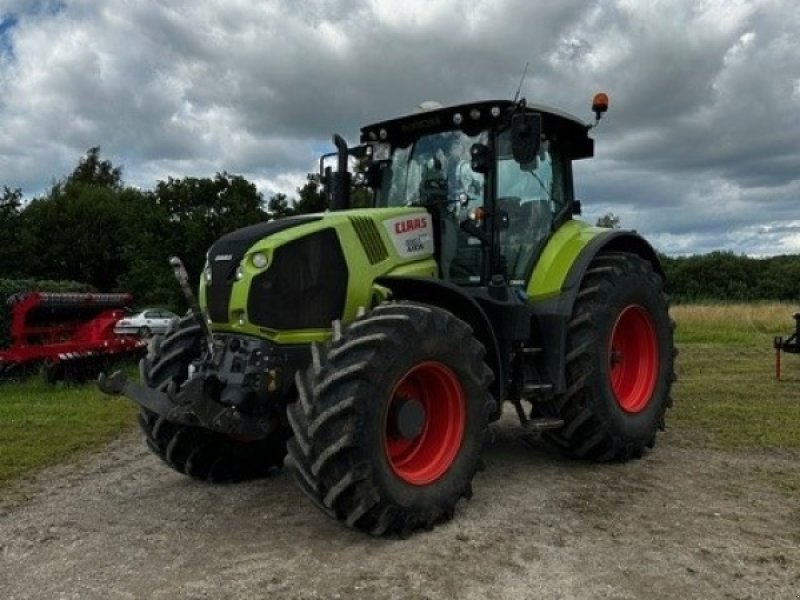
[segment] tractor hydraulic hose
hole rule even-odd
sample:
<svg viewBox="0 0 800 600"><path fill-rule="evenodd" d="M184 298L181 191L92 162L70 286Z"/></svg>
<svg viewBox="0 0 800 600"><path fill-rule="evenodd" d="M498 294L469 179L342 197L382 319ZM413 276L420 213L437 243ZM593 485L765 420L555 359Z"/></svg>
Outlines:
<svg viewBox="0 0 800 600"><path fill-rule="evenodd" d="M208 323L203 313L191 288L189 281L189 277L184 265L179 257L175 256L170 258L169 263L188 303L191 311L195 319L202 331L206 340L209 354L209 358L214 356L214 338L208 326Z"/></svg>

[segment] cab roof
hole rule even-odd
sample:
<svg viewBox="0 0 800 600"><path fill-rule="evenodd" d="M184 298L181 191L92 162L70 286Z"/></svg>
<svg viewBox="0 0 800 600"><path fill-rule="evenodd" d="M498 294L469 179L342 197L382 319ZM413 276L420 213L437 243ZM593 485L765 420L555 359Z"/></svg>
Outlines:
<svg viewBox="0 0 800 600"><path fill-rule="evenodd" d="M494 128L499 129L507 127L510 123L511 115L518 111L541 114L543 132L548 138L557 142L568 157L572 159L579 159L593 156L593 139L588 136L590 126L578 118L562 111L541 105L505 100L489 100L462 104L419 112L367 125L361 129L361 143L385 141L404 147L420 136L451 130L461 130L470 135L474 135L481 131Z"/></svg>

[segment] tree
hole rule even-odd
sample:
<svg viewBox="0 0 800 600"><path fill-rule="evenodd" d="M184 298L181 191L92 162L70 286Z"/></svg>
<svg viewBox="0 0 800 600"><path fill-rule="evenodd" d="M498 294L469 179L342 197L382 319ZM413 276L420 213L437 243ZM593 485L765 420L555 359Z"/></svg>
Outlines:
<svg viewBox="0 0 800 600"><path fill-rule="evenodd" d="M53 186L47 195L30 202L20 216L19 223L21 231L25 238L25 274L44 278L80 281L88 283L102 291L110 291L116 287L118 278L128 268L121 249L138 221L136 202L143 196L137 190L123 187L121 176L122 170L107 160L101 160L99 147L92 147L79 161L72 173Z"/></svg>
<svg viewBox="0 0 800 600"><path fill-rule="evenodd" d="M219 237L241 227L267 220L269 216L263 209L263 198L254 184L239 176L225 172L217 173L214 179L188 177L181 179L170 178L166 181L159 181L153 194L156 205L165 213L170 227L163 247L165 261L170 254L182 257L191 275L196 276L203 267L207 250Z"/></svg>
<svg viewBox="0 0 800 600"><path fill-rule="evenodd" d="M292 215L294 213L293 209L289 206L289 202L286 195L282 193L277 193L271 197L268 203L267 211L271 219L276 219Z"/></svg>
<svg viewBox="0 0 800 600"><path fill-rule="evenodd" d="M22 191L18 188L12 189L3 185L3 191L0 197L0 273L7 277L24 274L24 260L25 252L23 246L25 236L20 227L20 211L22 204Z"/></svg>
<svg viewBox="0 0 800 600"><path fill-rule="evenodd" d="M308 174L306 184L298 189L298 199L294 201L294 210L295 214L304 214L321 212L327 209L327 199L325 193L321 191L319 183L312 174Z"/></svg>
<svg viewBox="0 0 800 600"><path fill-rule="evenodd" d="M3 192L0 198L0 217L2 217L13 214L18 214L22 204L23 191L19 188L12 189L7 186L3 186Z"/></svg>
<svg viewBox="0 0 800 600"><path fill-rule="evenodd" d="M597 219L596 225L597 227L601 227L615 229L620 229L620 218L612 212L609 212Z"/></svg>
<svg viewBox="0 0 800 600"><path fill-rule="evenodd" d="M100 147L95 146L89 149L85 155L73 171L66 179L65 184L82 184L113 188L120 188L122 185L122 167L116 167L108 160L100 160Z"/></svg>
<svg viewBox="0 0 800 600"><path fill-rule="evenodd" d="M80 281L89 283L102 291L110 291L116 288L119 276L127 271L128 263L124 250L141 217L139 203L142 193L132 189L113 189L92 185L74 183L64 187L56 186L49 196L32 200L22 215L22 221L32 240L28 253L27 268L31 275L44 278Z"/></svg>

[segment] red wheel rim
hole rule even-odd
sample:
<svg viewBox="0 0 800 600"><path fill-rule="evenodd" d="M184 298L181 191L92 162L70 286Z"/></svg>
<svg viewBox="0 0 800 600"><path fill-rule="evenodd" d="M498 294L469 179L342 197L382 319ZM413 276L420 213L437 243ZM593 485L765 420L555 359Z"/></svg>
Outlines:
<svg viewBox="0 0 800 600"><path fill-rule="evenodd" d="M464 391L458 379L451 369L439 362L423 362L408 371L394 387L385 420L385 452L392 471L402 480L413 485L425 485L435 481L445 474L457 457L464 434L466 419L466 404ZM396 410L400 404L411 402L421 416L419 431L410 436L401 434L395 421Z"/></svg>
<svg viewBox="0 0 800 600"><path fill-rule="evenodd" d="M609 353L609 376L612 389L619 406L628 413L638 413L645 409L649 402L656 384L659 360L656 333L652 319L645 309L637 305L630 305L623 310L617 319L612 332Z"/></svg>

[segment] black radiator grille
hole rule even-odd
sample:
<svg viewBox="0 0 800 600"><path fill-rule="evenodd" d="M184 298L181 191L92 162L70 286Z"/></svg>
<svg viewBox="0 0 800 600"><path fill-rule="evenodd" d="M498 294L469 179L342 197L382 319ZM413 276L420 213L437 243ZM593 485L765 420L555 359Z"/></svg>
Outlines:
<svg viewBox="0 0 800 600"><path fill-rule="evenodd" d="M208 307L208 312L210 319L214 322L223 323L227 323L229 319L228 311L230 298L235 275L235 271L241 259L241 255L234 260L218 261L211 257L211 268L212 282L206 286L206 299Z"/></svg>
<svg viewBox="0 0 800 600"><path fill-rule="evenodd" d="M212 280L206 289L206 300L209 318L214 322L226 324L229 320L229 304L236 271L246 251L259 240L289 228L294 227L318 220L321 218L307 215L260 223L239 229L223 236L210 247L208 255L211 270Z"/></svg>
<svg viewBox="0 0 800 600"><path fill-rule="evenodd" d="M381 238L378 230L373 220L366 217L351 217L351 222L360 241L371 264L376 264L388 258L389 254Z"/></svg>
<svg viewBox="0 0 800 600"><path fill-rule="evenodd" d="M328 328L332 321L342 316L346 299L348 276L347 266L335 229L326 229L282 246L275 251L271 265L265 272L253 278L248 296L248 318L254 325L277 330Z"/></svg>

